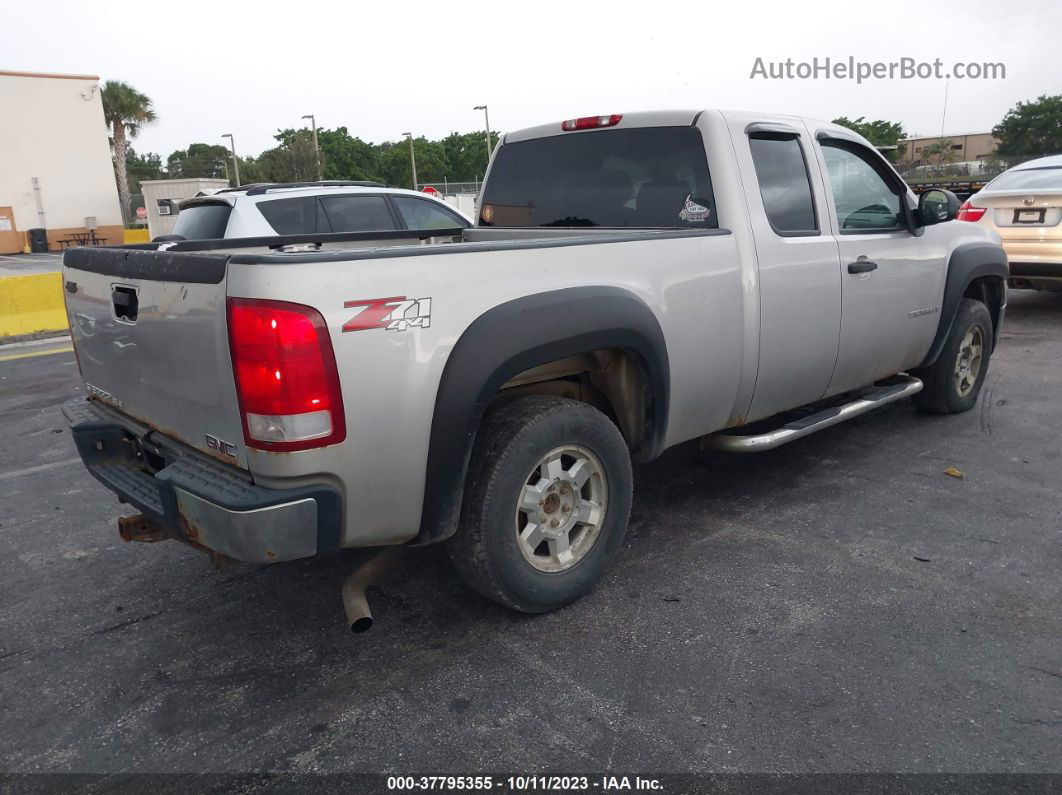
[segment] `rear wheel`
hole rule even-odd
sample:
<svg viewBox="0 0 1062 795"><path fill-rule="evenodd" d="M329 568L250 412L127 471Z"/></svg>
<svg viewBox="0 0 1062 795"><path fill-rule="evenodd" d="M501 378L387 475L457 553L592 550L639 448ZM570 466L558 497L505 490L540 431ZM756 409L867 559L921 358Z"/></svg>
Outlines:
<svg viewBox="0 0 1062 795"><path fill-rule="evenodd" d="M988 369L993 339L992 320L985 304L965 297L960 303L954 322L937 361L929 367L914 371L913 375L923 379L924 389L912 398L916 406L923 411L936 414L961 413L974 407Z"/></svg>
<svg viewBox="0 0 1062 795"><path fill-rule="evenodd" d="M486 417L477 436L469 470L459 531L446 544L457 573L480 594L509 607L529 614L550 611L574 600L591 590L619 549L629 517L632 483L629 453L619 430L603 413L586 404L562 398L535 396L504 403Z"/></svg>

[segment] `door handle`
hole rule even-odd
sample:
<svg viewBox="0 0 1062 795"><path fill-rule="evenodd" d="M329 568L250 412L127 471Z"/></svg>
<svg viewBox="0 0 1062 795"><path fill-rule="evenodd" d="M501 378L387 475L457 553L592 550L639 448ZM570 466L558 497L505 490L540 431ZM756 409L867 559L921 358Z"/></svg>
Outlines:
<svg viewBox="0 0 1062 795"><path fill-rule="evenodd" d="M878 265L875 262L863 259L848 264L847 269L850 274L858 274L867 273L877 269Z"/></svg>

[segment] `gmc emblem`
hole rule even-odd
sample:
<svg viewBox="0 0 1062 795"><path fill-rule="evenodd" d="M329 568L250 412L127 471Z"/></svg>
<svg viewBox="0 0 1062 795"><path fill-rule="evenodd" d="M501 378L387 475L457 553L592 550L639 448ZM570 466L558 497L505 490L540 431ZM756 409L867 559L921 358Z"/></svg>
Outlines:
<svg viewBox="0 0 1062 795"><path fill-rule="evenodd" d="M206 433L205 439L208 448L214 450L232 458L236 458L236 446L217 437Z"/></svg>

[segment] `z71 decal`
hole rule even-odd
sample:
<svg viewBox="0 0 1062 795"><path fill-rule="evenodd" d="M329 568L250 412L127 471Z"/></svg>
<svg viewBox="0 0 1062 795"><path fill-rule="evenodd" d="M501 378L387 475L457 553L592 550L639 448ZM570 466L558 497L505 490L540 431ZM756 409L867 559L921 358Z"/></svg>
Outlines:
<svg viewBox="0 0 1062 795"><path fill-rule="evenodd" d="M383 298L348 301L343 304L345 308L361 307L361 310L341 327L343 332L384 328L388 330L405 331L411 328L426 328L430 327L431 297L411 299L400 296Z"/></svg>

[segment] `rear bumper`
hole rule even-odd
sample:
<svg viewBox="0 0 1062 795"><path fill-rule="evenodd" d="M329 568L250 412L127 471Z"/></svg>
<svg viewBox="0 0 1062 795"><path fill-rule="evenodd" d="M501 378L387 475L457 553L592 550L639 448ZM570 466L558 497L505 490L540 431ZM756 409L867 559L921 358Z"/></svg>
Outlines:
<svg viewBox="0 0 1062 795"><path fill-rule="evenodd" d="M1011 287L1033 287L1039 289L1062 289L1062 257L1059 261L1054 262L1038 261L1010 261L1010 277L1009 282Z"/></svg>
<svg viewBox="0 0 1062 795"><path fill-rule="evenodd" d="M209 457L167 437L101 403L79 397L62 405L78 451L89 472L126 502L136 507L175 539L247 562L273 562L308 557L337 548L341 527L341 498L336 489L323 485L281 490L263 488L254 484L249 473Z"/></svg>

